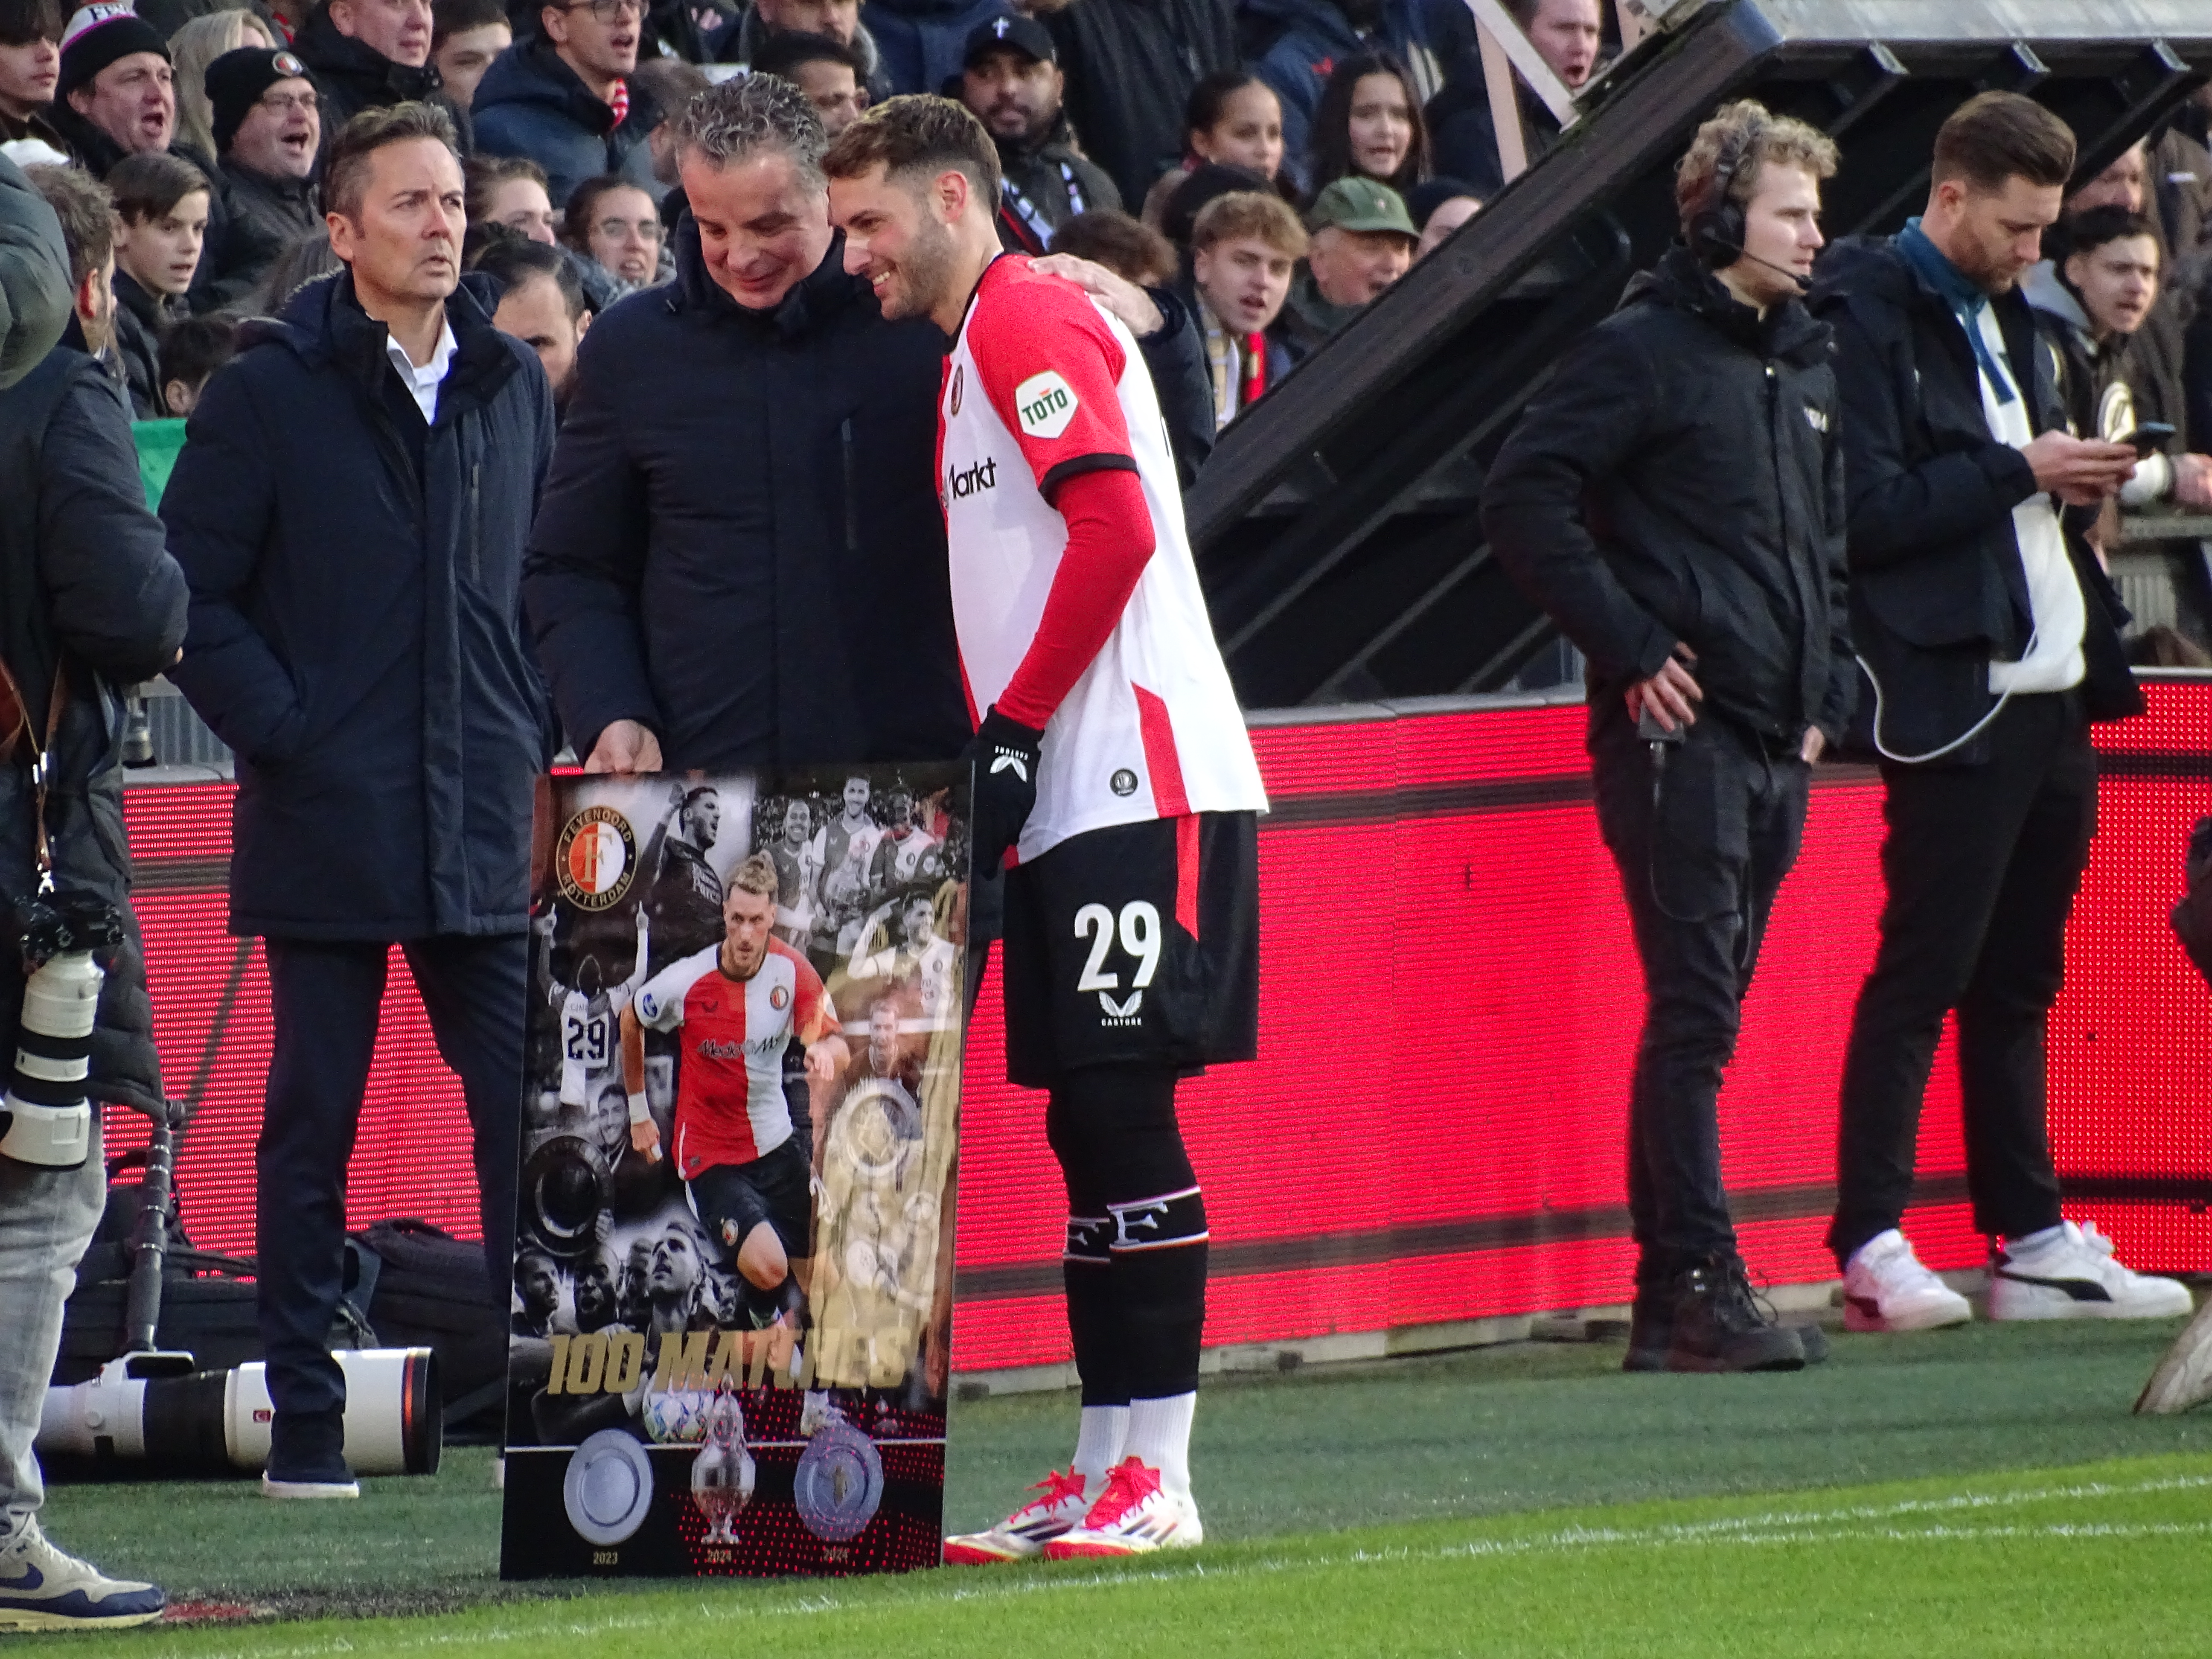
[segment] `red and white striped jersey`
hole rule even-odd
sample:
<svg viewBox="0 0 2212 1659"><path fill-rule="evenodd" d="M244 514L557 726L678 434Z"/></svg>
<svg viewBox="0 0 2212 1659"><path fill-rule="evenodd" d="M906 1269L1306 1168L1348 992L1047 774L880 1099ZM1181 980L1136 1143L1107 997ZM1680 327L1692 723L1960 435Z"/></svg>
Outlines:
<svg viewBox="0 0 2212 1659"><path fill-rule="evenodd" d="M682 1031L673 1135L677 1172L687 1181L710 1166L745 1164L773 1151L793 1135L793 1127L783 1089L783 1059L793 1036L805 1046L839 1031L840 1024L817 973L807 961L780 940L770 939L762 966L750 980L732 981L719 969L720 945L705 948L669 966L639 989L633 1005L641 1024L659 1031Z"/></svg>
<svg viewBox="0 0 2212 1659"><path fill-rule="evenodd" d="M1215 641L1187 539L1175 462L1148 372L1128 331L1073 283L1036 272L1026 257L1002 256L985 271L945 368L939 407L939 484L946 517L954 617L969 696L977 715L999 698L1036 638L1068 533L1050 498L1061 481L1083 472L1115 467L1137 473L1152 519L1156 547L1116 627L1045 727L1036 806L1019 837L1018 857L1030 860L1070 836L1108 825L1207 811L1266 810L1265 793L1239 708Z"/></svg>

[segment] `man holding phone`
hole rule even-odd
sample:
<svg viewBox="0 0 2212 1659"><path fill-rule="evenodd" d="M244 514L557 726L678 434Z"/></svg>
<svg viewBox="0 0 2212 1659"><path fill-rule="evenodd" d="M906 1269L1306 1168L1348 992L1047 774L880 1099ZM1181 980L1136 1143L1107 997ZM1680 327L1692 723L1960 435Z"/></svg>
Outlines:
<svg viewBox="0 0 2212 1659"><path fill-rule="evenodd" d="M1818 131L1747 101L1727 106L1703 125L1676 175L1684 239L1557 368L1500 453L1485 487L1483 525L1500 562L1589 659L1589 738L1601 828L1620 871L1644 975L1648 1004L1629 1104L1630 1211L1639 1255L1628 1370L1795 1370L1826 1351L1817 1334L1779 1327L1751 1292L1723 1188L1717 1101L1769 910L1798 849L1810 764L1843 732L1852 677L1845 609L1842 457L1829 333L1800 301L1819 248L1820 184L1837 167L1835 147Z"/></svg>
<svg viewBox="0 0 2212 1659"><path fill-rule="evenodd" d="M1880 755L1886 790L1885 903L1877 957L1853 1014L1842 1087L1838 1206L1827 1240L1844 1273L1847 1327L1858 1331L1902 1331L1965 1322L1969 1304L1921 1264L1899 1227L1912 1190L1921 1099L1946 1016L1955 1010L1974 1224L1996 1243L1988 1311L1993 1319L2160 1316L2191 1310L2185 1287L2130 1273L2096 1232L2063 1219L2045 1126L2046 1024L2063 975L2063 932L2094 830L2098 770L2087 726L2142 708L2120 643L2118 596L2063 509L2095 509L2125 484L2138 461L2130 444L2074 437L2019 280L2036 262L2075 165L2075 139L2064 123L2027 97L1993 92L1969 100L1938 131L1927 209L1895 238L1841 244L1829 253L1812 307L1836 329L1849 501L1852 629L1867 674L1858 725Z"/></svg>

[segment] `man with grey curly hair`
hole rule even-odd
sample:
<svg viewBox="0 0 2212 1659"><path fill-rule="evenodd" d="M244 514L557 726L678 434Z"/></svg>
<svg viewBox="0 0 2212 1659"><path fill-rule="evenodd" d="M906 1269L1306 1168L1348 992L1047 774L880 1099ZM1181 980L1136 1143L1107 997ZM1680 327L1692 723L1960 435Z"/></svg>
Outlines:
<svg viewBox="0 0 2212 1659"><path fill-rule="evenodd" d="M753 76L702 92L675 119L677 159L690 210L675 229L675 279L625 299L598 319L580 349L575 387L532 538L524 591L538 644L568 734L592 771L724 770L775 764L945 758L968 739L934 477L934 422L945 340L926 320L885 321L867 281L844 274L820 165L827 137L800 89L774 76Z"/></svg>

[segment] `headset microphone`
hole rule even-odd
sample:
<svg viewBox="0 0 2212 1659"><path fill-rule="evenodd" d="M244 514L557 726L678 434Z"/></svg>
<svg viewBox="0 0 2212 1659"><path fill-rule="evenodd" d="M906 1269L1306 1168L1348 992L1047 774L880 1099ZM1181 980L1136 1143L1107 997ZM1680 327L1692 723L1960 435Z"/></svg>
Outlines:
<svg viewBox="0 0 2212 1659"><path fill-rule="evenodd" d="M1748 259L1788 278L1801 295L1810 292L1810 283L1792 270L1748 252L1744 245L1748 233L1745 205L1730 198L1738 179L1753 161L1769 129L1766 122L1753 114L1723 143L1703 207L1692 216L1686 228L1686 239L1692 252L1706 268L1718 271L1738 258Z"/></svg>
<svg viewBox="0 0 2212 1659"><path fill-rule="evenodd" d="M1810 292L1811 284L1808 279L1787 267L1749 252L1747 249L1729 243L1714 240L1711 245L1726 249L1741 258L1759 264L1784 277L1792 283L1801 296Z"/></svg>

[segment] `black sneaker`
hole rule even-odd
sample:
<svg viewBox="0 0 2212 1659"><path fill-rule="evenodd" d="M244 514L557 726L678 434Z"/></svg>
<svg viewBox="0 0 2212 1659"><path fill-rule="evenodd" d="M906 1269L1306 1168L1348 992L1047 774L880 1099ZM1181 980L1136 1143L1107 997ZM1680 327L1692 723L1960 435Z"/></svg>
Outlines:
<svg viewBox="0 0 2212 1659"><path fill-rule="evenodd" d="M1686 1269L1675 1281L1672 1338L1666 1360L1667 1370L1680 1372L1728 1372L1801 1370L1806 1363L1805 1347L1797 1332L1782 1326L1755 1298L1739 1257L1718 1256Z"/></svg>
<svg viewBox="0 0 2212 1659"><path fill-rule="evenodd" d="M286 1499L356 1498L360 1488L343 1454L343 1413L341 1408L321 1413L276 1413L271 1427L271 1448L262 1483L264 1497Z"/></svg>
<svg viewBox="0 0 2212 1659"><path fill-rule="evenodd" d="M1638 1284L1631 1312L1629 1346L1621 1368L1625 1372L1650 1373L1666 1370L1673 1338L1675 1289L1672 1282ZM1806 1365L1821 1364L1829 1358L1832 1348L1820 1326L1808 1323L1787 1327L1798 1336Z"/></svg>

